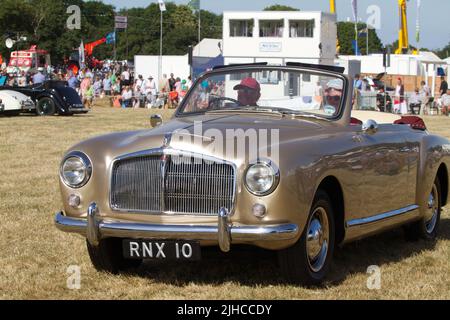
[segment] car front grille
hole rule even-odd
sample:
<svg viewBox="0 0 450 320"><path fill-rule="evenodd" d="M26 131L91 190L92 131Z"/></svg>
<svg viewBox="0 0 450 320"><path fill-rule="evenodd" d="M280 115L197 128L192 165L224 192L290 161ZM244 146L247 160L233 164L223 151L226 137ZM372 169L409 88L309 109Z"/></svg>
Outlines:
<svg viewBox="0 0 450 320"><path fill-rule="evenodd" d="M235 186L235 171L233 166L227 163L207 160L202 158L170 156L166 155L145 155L121 160L114 162L112 173L110 201L112 209L118 211L157 214L208 215L218 215L220 208L226 208L231 211L233 205Z"/></svg>

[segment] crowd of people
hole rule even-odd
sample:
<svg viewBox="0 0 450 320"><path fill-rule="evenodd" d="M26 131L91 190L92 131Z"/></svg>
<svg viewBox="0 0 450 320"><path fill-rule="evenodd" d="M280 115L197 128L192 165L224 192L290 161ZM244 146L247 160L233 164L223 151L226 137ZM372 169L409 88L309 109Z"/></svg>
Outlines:
<svg viewBox="0 0 450 320"><path fill-rule="evenodd" d="M135 76L133 69L123 62L112 62L103 64L102 69L93 69L85 68L76 73L68 69L51 67L45 68L42 67L28 72L22 71L15 74L8 74L5 68L0 71L0 86L6 85L13 86L27 86L40 84L48 80L59 80L66 81L70 87L76 90L82 99L84 105L89 109L93 106L95 99L100 99L109 98L111 106L123 108L176 108L192 85L192 78L182 79L171 74L169 78L165 73L159 82L152 76L145 78L141 75Z"/></svg>
<svg viewBox="0 0 450 320"><path fill-rule="evenodd" d="M184 97L191 86L192 82L190 78L184 80L171 74L169 79L165 74L158 84L152 75L145 79L142 75L135 76L133 72L126 66L120 67L93 73L90 69L85 69L81 71L78 77L72 74L69 75L67 80L70 86L77 90L82 98L83 102L87 107L91 107L94 99L107 97L111 99L111 106L121 108L173 108L177 106Z"/></svg>
<svg viewBox="0 0 450 320"><path fill-rule="evenodd" d="M360 75L355 75L354 82L355 96L360 96L376 90L376 108L378 111L392 113L409 113L413 115L419 115L429 112L433 108L438 110L444 115L450 115L450 91L445 77L441 77L441 83L439 91L439 95L435 98L433 96L431 88L427 85L425 81L421 81L420 88L415 88L411 94L407 95L405 91L405 86L401 77L397 78L397 83L394 91L391 96L385 89L383 86L376 86L370 84L367 78L362 79Z"/></svg>

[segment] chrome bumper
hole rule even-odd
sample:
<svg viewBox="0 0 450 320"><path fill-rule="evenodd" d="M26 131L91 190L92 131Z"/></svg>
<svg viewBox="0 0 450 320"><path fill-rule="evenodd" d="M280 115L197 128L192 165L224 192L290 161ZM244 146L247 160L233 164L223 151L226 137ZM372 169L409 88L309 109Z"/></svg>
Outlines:
<svg viewBox="0 0 450 320"><path fill-rule="evenodd" d="M77 108L69 107L68 113L69 112L75 114L83 113L87 113L91 110L88 108Z"/></svg>
<svg viewBox="0 0 450 320"><path fill-rule="evenodd" d="M98 215L99 211L97 206L94 202L88 209L88 219L78 219L66 217L62 212L57 213L55 219L56 227L61 231L80 234L86 237L91 245L97 246L100 240L104 238L114 237L121 238L146 239L203 240L218 241L220 248L223 252L228 252L232 242L272 241L287 240L294 239L298 234L299 230L297 225L293 224L284 224L261 226L233 226L230 222L230 215L226 209L222 209L219 214L217 226L177 225L166 225L148 224L128 222L121 222L110 220L101 220Z"/></svg>

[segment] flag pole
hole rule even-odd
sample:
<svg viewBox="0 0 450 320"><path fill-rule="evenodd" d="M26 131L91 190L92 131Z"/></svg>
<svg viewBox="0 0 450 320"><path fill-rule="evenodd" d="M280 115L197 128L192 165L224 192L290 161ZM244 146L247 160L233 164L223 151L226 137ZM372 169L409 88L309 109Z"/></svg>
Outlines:
<svg viewBox="0 0 450 320"><path fill-rule="evenodd" d="M198 15L198 41L200 44L201 38L201 13L200 4L199 2Z"/></svg>
<svg viewBox="0 0 450 320"><path fill-rule="evenodd" d="M369 55L369 38L370 30L367 24L367 30L366 45L366 55Z"/></svg>
<svg viewBox="0 0 450 320"><path fill-rule="evenodd" d="M163 10L160 10L160 55L159 60L158 75L158 79L159 83L161 81L162 73L162 54L163 40L162 36L163 32Z"/></svg>

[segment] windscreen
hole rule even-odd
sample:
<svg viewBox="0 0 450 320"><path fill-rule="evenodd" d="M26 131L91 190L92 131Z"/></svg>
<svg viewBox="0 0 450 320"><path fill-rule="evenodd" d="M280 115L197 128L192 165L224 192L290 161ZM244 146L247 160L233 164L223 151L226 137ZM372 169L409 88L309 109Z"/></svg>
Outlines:
<svg viewBox="0 0 450 320"><path fill-rule="evenodd" d="M271 68L254 70L250 72L240 70L227 72L219 74L212 74L203 78L197 82L183 103L180 110L182 114L205 112L219 110L259 110L264 109L294 113L306 113L329 118L335 117L340 113L344 92L344 83L343 79L333 75L316 74L311 72Z"/></svg>

